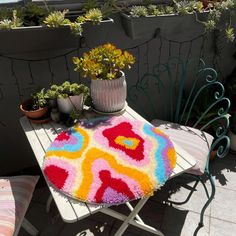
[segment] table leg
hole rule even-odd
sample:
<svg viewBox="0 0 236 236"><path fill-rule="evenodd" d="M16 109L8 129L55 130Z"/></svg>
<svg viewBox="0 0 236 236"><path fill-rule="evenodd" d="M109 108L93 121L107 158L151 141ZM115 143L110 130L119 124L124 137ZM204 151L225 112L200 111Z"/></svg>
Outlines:
<svg viewBox="0 0 236 236"><path fill-rule="evenodd" d="M46 207L46 212L49 213L50 209L51 203L53 199L52 195L50 194L47 200Z"/></svg>

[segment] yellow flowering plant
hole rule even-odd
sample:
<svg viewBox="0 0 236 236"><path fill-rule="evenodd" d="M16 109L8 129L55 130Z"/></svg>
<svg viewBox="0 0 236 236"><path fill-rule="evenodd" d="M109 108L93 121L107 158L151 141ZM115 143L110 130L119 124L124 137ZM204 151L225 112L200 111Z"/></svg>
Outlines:
<svg viewBox="0 0 236 236"><path fill-rule="evenodd" d="M76 66L74 71L78 71L83 77L89 77L92 79L97 79L110 80L118 78L121 74L120 70L126 69L130 69L131 65L135 63L135 59L133 55L126 51L122 51L122 50L117 48L112 44L109 43L102 45L92 49L90 52L82 54L84 56L80 58L76 57L73 58L73 61Z"/></svg>

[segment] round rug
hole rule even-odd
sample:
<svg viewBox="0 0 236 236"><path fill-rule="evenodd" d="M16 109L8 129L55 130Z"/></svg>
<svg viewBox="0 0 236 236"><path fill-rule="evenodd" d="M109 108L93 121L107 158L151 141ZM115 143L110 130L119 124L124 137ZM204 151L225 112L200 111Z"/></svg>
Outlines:
<svg viewBox="0 0 236 236"><path fill-rule="evenodd" d="M84 120L73 127L59 134L46 152L44 160L43 171L49 182L58 190L71 197L87 203L117 205L129 201L153 195L154 191L160 188L165 182L171 174L176 162L176 154L173 145L168 136L158 129L145 122L130 119L123 117L101 117L88 120Z"/></svg>

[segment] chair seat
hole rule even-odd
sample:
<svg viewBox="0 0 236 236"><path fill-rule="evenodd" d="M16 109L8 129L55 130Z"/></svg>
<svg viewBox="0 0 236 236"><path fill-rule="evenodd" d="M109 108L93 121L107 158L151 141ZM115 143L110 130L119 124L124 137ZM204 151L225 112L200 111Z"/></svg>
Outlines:
<svg viewBox="0 0 236 236"><path fill-rule="evenodd" d="M19 229L28 207L31 200L34 189L37 182L39 178L38 176L16 176L12 177L0 177L0 236L11 236L14 234L15 230Z"/></svg>
<svg viewBox="0 0 236 236"><path fill-rule="evenodd" d="M204 173L206 165L208 159L209 151L210 148L214 138L209 134L207 133L194 128L173 123L156 119L151 122L151 123L158 128L168 135L171 140L175 143L180 146L186 151L193 157L194 157L196 161L196 165L190 170L187 172L189 173L197 175L201 175Z"/></svg>

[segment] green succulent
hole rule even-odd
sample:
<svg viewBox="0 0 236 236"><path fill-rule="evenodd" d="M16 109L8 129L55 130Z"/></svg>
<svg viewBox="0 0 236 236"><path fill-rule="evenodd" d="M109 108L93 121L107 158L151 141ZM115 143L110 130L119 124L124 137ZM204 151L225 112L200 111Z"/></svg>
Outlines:
<svg viewBox="0 0 236 236"><path fill-rule="evenodd" d="M83 31L82 24L77 22L71 22L69 26L70 26L71 31L74 35L78 35L81 36Z"/></svg>
<svg viewBox="0 0 236 236"><path fill-rule="evenodd" d="M198 1L194 3L193 8L195 11L201 13L199 12L203 12L204 8L203 3L199 1Z"/></svg>
<svg viewBox="0 0 236 236"><path fill-rule="evenodd" d="M68 81L66 81L60 85L55 85L55 84L50 87L51 88L47 90L47 95L50 99L61 98L66 98L70 96L79 95L83 93L86 97L89 93L89 88L83 84L72 83L72 84Z"/></svg>
<svg viewBox="0 0 236 236"><path fill-rule="evenodd" d="M71 23L69 19L65 19L65 16L68 12L68 10L64 10L62 11L54 11L49 14L45 19L44 22L47 27L51 27L54 28L66 25Z"/></svg>
<svg viewBox="0 0 236 236"><path fill-rule="evenodd" d="M157 5L148 5L147 8L148 15L152 15L157 16L161 14L160 10L157 8Z"/></svg>
<svg viewBox="0 0 236 236"><path fill-rule="evenodd" d="M48 89L46 93L49 100L55 100L57 98L58 94L57 90L49 89Z"/></svg>
<svg viewBox="0 0 236 236"><path fill-rule="evenodd" d="M180 1L179 2L174 0L175 7L177 12L181 15L185 15L190 13L194 10L191 9L193 9L191 4L190 2L186 0Z"/></svg>
<svg viewBox="0 0 236 236"><path fill-rule="evenodd" d="M148 16L148 11L146 7L144 6L132 6L130 11L130 15L133 17L143 17Z"/></svg>
<svg viewBox="0 0 236 236"><path fill-rule="evenodd" d="M103 16L101 10L97 8L93 8L95 9L91 9L87 12L86 13L84 16L85 20L88 21L92 22L94 24L100 24L101 20L102 22Z"/></svg>
<svg viewBox="0 0 236 236"><path fill-rule="evenodd" d="M207 31L214 31L212 30L216 29L216 24L214 20L209 20L205 22L204 23L205 27Z"/></svg>
<svg viewBox="0 0 236 236"><path fill-rule="evenodd" d="M12 15L13 13L12 18L13 19L5 19L0 21L0 29L5 29L7 30L22 26L22 21L20 19L19 17L18 19L17 12L16 10L13 10Z"/></svg>
<svg viewBox="0 0 236 236"><path fill-rule="evenodd" d="M229 25L225 30L225 35L227 39L229 42L233 42L235 39L235 35L234 28L230 27Z"/></svg>
<svg viewBox="0 0 236 236"><path fill-rule="evenodd" d="M166 6L164 10L166 14L171 14L175 13L175 9L171 6Z"/></svg>

